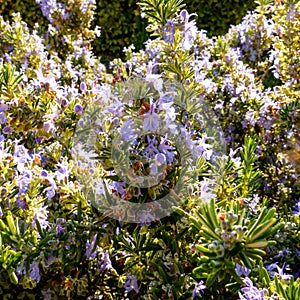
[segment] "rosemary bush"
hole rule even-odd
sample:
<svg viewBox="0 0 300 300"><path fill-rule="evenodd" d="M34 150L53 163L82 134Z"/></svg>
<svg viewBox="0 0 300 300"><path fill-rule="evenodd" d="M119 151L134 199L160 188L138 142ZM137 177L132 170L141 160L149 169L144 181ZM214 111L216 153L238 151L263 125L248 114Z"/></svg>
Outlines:
<svg viewBox="0 0 300 300"><path fill-rule="evenodd" d="M125 48L126 60L113 59L109 73L94 52L91 46L100 33L100 28L91 28L96 7L93 1L81 0L63 1L37 1L50 24L41 35L36 29L30 30L17 13L11 22L0 18L0 245L0 293L2 299L276 299L298 300L300 296L299 266L300 248L300 188L297 155L299 151L299 50L300 2L293 0L277 1L259 0L255 10L247 13L240 24L232 26L224 36L209 38L205 31L197 28L194 15L183 8L183 1L144 0L139 3L152 37L138 53L129 45Z"/></svg>

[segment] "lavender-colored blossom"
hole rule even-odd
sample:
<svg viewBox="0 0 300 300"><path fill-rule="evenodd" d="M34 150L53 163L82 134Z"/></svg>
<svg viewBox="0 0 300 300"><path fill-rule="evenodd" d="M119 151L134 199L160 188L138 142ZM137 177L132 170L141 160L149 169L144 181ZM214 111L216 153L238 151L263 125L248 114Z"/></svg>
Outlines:
<svg viewBox="0 0 300 300"><path fill-rule="evenodd" d="M47 171L46 170L42 170L40 173L40 177L43 178L48 178L49 175Z"/></svg>
<svg viewBox="0 0 300 300"><path fill-rule="evenodd" d="M166 159L166 162L169 164L173 162L174 161L175 151L174 153L175 148L172 146L168 145L168 141L169 142L166 137L162 137L160 143L158 147L158 150L165 155Z"/></svg>
<svg viewBox="0 0 300 300"><path fill-rule="evenodd" d="M241 291L244 295L243 296L240 292L239 294L240 298L238 299L243 300L264 300L264 297L265 291L261 289L256 288L250 278L247 277L243 279L243 283L244 282L246 286L241 289Z"/></svg>
<svg viewBox="0 0 300 300"><path fill-rule="evenodd" d="M74 109L75 113L80 114L84 113L83 112L83 106L82 108L81 104L76 104L74 107Z"/></svg>
<svg viewBox="0 0 300 300"><path fill-rule="evenodd" d="M206 286L205 286L203 281L200 281L200 282L196 284L192 294L192 298L194 299L196 297L201 296L201 295L204 291L205 288L206 290Z"/></svg>
<svg viewBox="0 0 300 300"><path fill-rule="evenodd" d="M158 167L159 166L166 163L166 157L163 153L159 153L155 155L155 163Z"/></svg>
<svg viewBox="0 0 300 300"><path fill-rule="evenodd" d="M28 171L24 171L21 175L17 177L17 182L19 191L18 194L21 195L25 194L27 191L30 185L32 177L32 175L31 171L27 170Z"/></svg>
<svg viewBox="0 0 300 300"><path fill-rule="evenodd" d="M163 38L164 36L164 41L167 43L174 43L175 29L175 25L173 21L169 20L167 20L167 22L165 26L163 31L164 33Z"/></svg>
<svg viewBox="0 0 300 300"><path fill-rule="evenodd" d="M199 157L202 155L206 160L210 160L213 153L212 146L206 142L208 138L206 135L203 135L203 137L199 139L192 142L194 146L192 149L192 153L194 156L195 157Z"/></svg>
<svg viewBox="0 0 300 300"><path fill-rule="evenodd" d="M88 258L95 258L97 254L96 243L97 238L97 234L95 234L92 240L92 242L89 241L89 239L86 243L86 249L85 256Z"/></svg>
<svg viewBox="0 0 300 300"><path fill-rule="evenodd" d="M163 82L161 78L161 74L156 74L155 71L157 66L159 66L159 64L155 62L151 61L150 60L147 67L146 78L145 78L147 82L152 82L155 89L160 93L162 92Z"/></svg>
<svg viewBox="0 0 300 300"><path fill-rule="evenodd" d="M31 280L39 282L41 278L40 276L39 267L39 262L37 261L34 262L30 264L29 276Z"/></svg>
<svg viewBox="0 0 300 300"><path fill-rule="evenodd" d="M26 268L24 264L24 261L22 260L17 267L15 272L16 274L19 278L26 274Z"/></svg>
<svg viewBox="0 0 300 300"><path fill-rule="evenodd" d="M156 164L155 163L151 163L149 167L150 171L149 175L153 176L158 175L158 168Z"/></svg>
<svg viewBox="0 0 300 300"><path fill-rule="evenodd" d="M11 134L12 132L12 128L9 126L5 126L2 130L3 133L6 134Z"/></svg>
<svg viewBox="0 0 300 300"><path fill-rule="evenodd" d="M125 184L124 182L119 182L113 181L115 182L111 182L110 185L113 190L121 195L125 195L126 191Z"/></svg>
<svg viewBox="0 0 300 300"><path fill-rule="evenodd" d="M47 219L48 215L47 206L41 206L36 208L34 208L34 216L32 224L32 228L33 227L36 225L36 221L38 221L42 229L49 227L49 223Z"/></svg>
<svg viewBox="0 0 300 300"><path fill-rule="evenodd" d="M291 254L291 251L288 249L281 249L283 250L279 250L277 255L274 256L275 259L281 258L285 258Z"/></svg>
<svg viewBox="0 0 300 300"><path fill-rule="evenodd" d="M289 9L287 13L286 18L288 21L293 21L296 15L295 5L290 5Z"/></svg>
<svg viewBox="0 0 300 300"><path fill-rule="evenodd" d="M243 128L245 128L249 125L248 124L251 126L254 126L256 124L255 113L252 109L250 109L246 112L245 116L245 120L242 123Z"/></svg>
<svg viewBox="0 0 300 300"><path fill-rule="evenodd" d="M284 274L285 263L284 263L282 268L279 267L277 263L273 263L266 267L266 268L268 272L269 272L272 277L276 274L282 279L285 280L291 280L289 279L294 275ZM277 272L273 270L276 269L277 269Z"/></svg>
<svg viewBox="0 0 300 300"><path fill-rule="evenodd" d="M8 105L6 103L2 102L0 104L0 111L1 113L7 111L8 109Z"/></svg>
<svg viewBox="0 0 300 300"><path fill-rule="evenodd" d="M145 148L142 154L146 156L148 158L153 158L156 154L160 153L155 144L156 140L156 139L155 135L152 139L148 134L147 136L147 141L148 145Z"/></svg>
<svg viewBox="0 0 300 300"><path fill-rule="evenodd" d="M80 89L83 93L87 88L87 87L85 82L81 82L80 85Z"/></svg>
<svg viewBox="0 0 300 300"><path fill-rule="evenodd" d="M40 6L43 14L51 23L53 21L52 14L57 7L57 3L56 0L36 0L36 4L37 2Z"/></svg>
<svg viewBox="0 0 300 300"><path fill-rule="evenodd" d="M67 162L62 162L58 164L59 168L58 167L55 173L56 177L59 182L63 182L67 181L70 174L70 172L69 167Z"/></svg>
<svg viewBox="0 0 300 300"><path fill-rule="evenodd" d="M7 123L8 120L6 114L4 112L0 112L0 124L4 124Z"/></svg>
<svg viewBox="0 0 300 300"><path fill-rule="evenodd" d="M61 98L60 103L62 107L66 107L68 104L68 100L65 98Z"/></svg>
<svg viewBox="0 0 300 300"><path fill-rule="evenodd" d="M249 208L253 214L256 214L257 212L258 205L260 201L260 196L259 198L258 194L254 194L253 196L252 194L252 198L246 198L245 203L246 201L247 208Z"/></svg>
<svg viewBox="0 0 300 300"><path fill-rule="evenodd" d="M159 128L159 122L160 118L158 114L155 112L156 104L154 104L150 102L150 110L144 115L144 119L143 126L145 131L149 131L154 132Z"/></svg>
<svg viewBox="0 0 300 300"><path fill-rule="evenodd" d="M56 259L53 255L53 251L51 250L49 254L45 259L44 263L47 268L49 268L56 260Z"/></svg>
<svg viewBox="0 0 300 300"><path fill-rule="evenodd" d="M134 130L133 125L134 123L132 119L127 119L123 125L120 131L121 135L124 140L129 141L133 140L137 138L137 135L135 129Z"/></svg>
<svg viewBox="0 0 300 300"><path fill-rule="evenodd" d="M252 271L245 266L239 265L241 264L236 263L236 267L235 269L238 276L245 276L247 277L251 272Z"/></svg>
<svg viewBox="0 0 300 300"><path fill-rule="evenodd" d="M292 211L293 215L297 215L300 214L300 199L298 199L298 202L293 206L293 210Z"/></svg>
<svg viewBox="0 0 300 300"><path fill-rule="evenodd" d="M45 122L44 121L43 127L46 132L49 133L49 132L53 134L56 132L55 124L54 124L53 120L49 120Z"/></svg>
<svg viewBox="0 0 300 300"><path fill-rule="evenodd" d="M32 157L29 155L28 150L22 145L18 145L16 142L14 149L14 153L13 158L15 163L16 162L18 164L26 164L28 162L32 161Z"/></svg>
<svg viewBox="0 0 300 300"><path fill-rule="evenodd" d="M27 204L25 200L24 199L20 199L19 196L16 200L16 203L17 207L22 208L20 209L25 210L27 206Z"/></svg>
<svg viewBox="0 0 300 300"><path fill-rule="evenodd" d="M55 195L55 186L52 185L44 189L44 190L46 193L48 200L51 200Z"/></svg>
<svg viewBox="0 0 300 300"><path fill-rule="evenodd" d="M83 13L81 14L86 14L90 5L94 5L96 4L95 0L84 0L86 1L82 1L80 8L80 11Z"/></svg>
<svg viewBox="0 0 300 300"><path fill-rule="evenodd" d="M113 269L111 261L109 255L108 251L106 251L102 253L102 256L100 260L99 260L97 264L100 270L103 272L109 271Z"/></svg>
<svg viewBox="0 0 300 300"><path fill-rule="evenodd" d="M59 236L65 231L65 228L63 227L59 224L56 226L56 235Z"/></svg>
<svg viewBox="0 0 300 300"><path fill-rule="evenodd" d="M137 294L139 291L138 286L136 278L136 276L132 275L127 275L128 280L127 281L124 285L125 290L128 292L132 291L133 289Z"/></svg>
<svg viewBox="0 0 300 300"><path fill-rule="evenodd" d="M212 187L214 183L211 179L203 178L205 179L201 181L200 186L200 191L199 191L201 199L205 202L210 200L211 198L215 197L215 195L212 190Z"/></svg>
<svg viewBox="0 0 300 300"><path fill-rule="evenodd" d="M235 157L236 153L236 152L240 150L240 148L238 148L235 150L234 151L231 147L230 150L229 156L234 163L238 166L240 166L241 162L241 158L239 157Z"/></svg>
<svg viewBox="0 0 300 300"><path fill-rule="evenodd" d="M197 28L195 20L190 21L190 17L194 15L196 16L198 15L194 13L190 14L185 10L182 10L180 13L180 18L183 20L184 24L183 38L182 47L186 50L190 50L193 45L194 41L196 37Z"/></svg>

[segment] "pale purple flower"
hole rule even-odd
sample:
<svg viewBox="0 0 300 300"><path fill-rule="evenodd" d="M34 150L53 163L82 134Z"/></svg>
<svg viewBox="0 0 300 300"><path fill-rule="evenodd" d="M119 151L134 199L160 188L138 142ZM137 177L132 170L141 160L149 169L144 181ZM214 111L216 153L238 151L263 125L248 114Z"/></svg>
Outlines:
<svg viewBox="0 0 300 300"><path fill-rule="evenodd" d="M206 135L203 135L203 137L199 139L192 142L194 145L193 149L192 147L192 152L195 158L196 157L200 157L202 154L204 158L204 159L209 161L213 153L212 146L206 142L208 138Z"/></svg>
<svg viewBox="0 0 300 300"><path fill-rule="evenodd" d="M52 14L57 7L57 3L56 0L36 0L36 4L37 2L40 6L43 14L50 22L53 22Z"/></svg>
<svg viewBox="0 0 300 300"><path fill-rule="evenodd" d="M16 205L23 210L25 210L27 205L26 201L23 199L21 199L17 198L16 201Z"/></svg>
<svg viewBox="0 0 300 300"><path fill-rule="evenodd" d="M88 258L95 258L97 254L96 246L97 234L95 234L91 243L89 240L86 243L86 249L85 256Z"/></svg>
<svg viewBox="0 0 300 300"><path fill-rule="evenodd" d="M84 113L83 112L83 109L81 105L82 104L76 104L74 107L74 109L75 113L80 114Z"/></svg>
<svg viewBox="0 0 300 300"><path fill-rule="evenodd" d="M158 114L155 112L156 104L153 104L151 100L150 102L150 110L144 115L144 119L143 126L145 131L149 131L154 132L159 128L159 122L160 118Z"/></svg>
<svg viewBox="0 0 300 300"><path fill-rule="evenodd" d="M27 150L23 145L20 145L16 144L14 149L14 153L13 158L15 163L16 162L18 164L26 164L28 162L32 161L32 159L28 152L28 148Z"/></svg>
<svg viewBox="0 0 300 300"><path fill-rule="evenodd" d="M85 82L81 82L80 85L80 89L82 92L86 90L87 88L86 83Z"/></svg>
<svg viewBox="0 0 300 300"><path fill-rule="evenodd" d="M42 170L40 173L40 176L43 178L47 178L48 176L48 172L46 170Z"/></svg>
<svg viewBox="0 0 300 300"><path fill-rule="evenodd" d="M80 8L80 11L83 13L81 14L86 14L90 5L95 5L95 3L96 5L95 0L84 0L86 1L82 1Z"/></svg>
<svg viewBox="0 0 300 300"><path fill-rule="evenodd" d="M28 189L30 185L32 177L32 175L31 171L27 170L28 171L24 171L20 176L18 176L17 180L19 192L17 193L20 195L22 195L27 192Z"/></svg>
<svg viewBox="0 0 300 300"><path fill-rule="evenodd" d="M205 288L206 290L206 286L205 286L203 281L201 280L200 282L196 284L192 294L192 298L194 299L196 297L200 296L204 291Z"/></svg>
<svg viewBox="0 0 300 300"><path fill-rule="evenodd" d="M167 163L171 163L174 161L175 151L174 153L175 148L172 146L168 145L168 141L169 142L165 136L164 138L162 138L158 147L158 150L165 155Z"/></svg>
<svg viewBox="0 0 300 300"><path fill-rule="evenodd" d="M23 259L17 267L16 270L15 274L16 273L18 277L21 277L26 274L26 269L24 264L24 260Z"/></svg>
<svg viewBox="0 0 300 300"><path fill-rule="evenodd" d="M147 140L148 144L145 148L143 152L143 156L144 155L148 158L153 158L156 154L160 153L156 146L155 145L156 139L155 135L151 140L151 138L148 134L147 136Z"/></svg>
<svg viewBox="0 0 300 300"><path fill-rule="evenodd" d="M46 132L49 133L49 132L53 134L56 132L55 124L54 124L53 120L49 120L45 122L44 121L43 127Z"/></svg>
<svg viewBox="0 0 300 300"><path fill-rule="evenodd" d="M34 262L30 264L29 276L31 279L31 280L39 282L41 278L40 276L39 267L39 262L37 261Z"/></svg>
<svg viewBox="0 0 300 300"><path fill-rule="evenodd" d="M238 299L243 300L264 300L264 298L265 290L259 289L254 286L253 283L250 278L247 277L243 279L243 283L244 282L246 286L241 289L241 293L242 291L244 295L243 296L240 292L239 294L240 298Z"/></svg>
<svg viewBox="0 0 300 300"><path fill-rule="evenodd" d="M288 249L281 249L283 250L279 250L277 255L274 256L275 259L281 258L279 257L285 258L291 254L291 251Z"/></svg>
<svg viewBox="0 0 300 300"><path fill-rule="evenodd" d="M59 168L57 169L55 173L56 177L59 182L63 182L67 181L70 174L70 172L69 167L67 162L62 162L58 164Z"/></svg>
<svg viewBox="0 0 300 300"><path fill-rule="evenodd" d="M128 292L132 291L133 289L137 294L139 291L138 286L136 278L136 276L132 275L127 275L128 280L127 281L124 285L125 290Z"/></svg>
<svg viewBox="0 0 300 300"><path fill-rule="evenodd" d="M201 181L200 186L200 191L199 189L201 199L204 201L207 201L214 197L215 197L215 195L212 188L214 183L213 180L205 178Z"/></svg>
<svg viewBox="0 0 300 300"><path fill-rule="evenodd" d="M1 113L8 110L8 105L6 103L2 102L0 104L0 111Z"/></svg>
<svg viewBox="0 0 300 300"><path fill-rule="evenodd" d="M62 98L60 102L60 103L62 107L66 107L68 104L68 100L66 98Z"/></svg>
<svg viewBox="0 0 300 300"><path fill-rule="evenodd" d="M12 128L9 126L5 126L2 130L3 133L6 134L11 134L12 132Z"/></svg>
<svg viewBox="0 0 300 300"><path fill-rule="evenodd" d="M4 124L7 123L8 120L5 113L4 112L0 112L0 124Z"/></svg>
<svg viewBox="0 0 300 300"><path fill-rule="evenodd" d="M164 41L167 43L174 43L175 27L175 25L173 21L167 20L167 22L165 26L163 31L164 33L163 38L164 36Z"/></svg>
<svg viewBox="0 0 300 300"><path fill-rule="evenodd" d="M133 140L137 138L137 135L134 128L133 129L133 124L134 124L133 120L129 119L127 119L125 123L123 125L120 131L121 135L124 140L129 141Z"/></svg>
<svg viewBox="0 0 300 300"><path fill-rule="evenodd" d="M296 15L295 5L290 5L289 9L287 13L286 19L289 21L293 21Z"/></svg>
<svg viewBox="0 0 300 300"><path fill-rule="evenodd" d="M292 212L293 215L297 215L300 214L300 199L298 199L298 201L294 206Z"/></svg>
<svg viewBox="0 0 300 300"><path fill-rule="evenodd" d="M47 258L47 260L45 257L45 262L44 262L46 267L48 268L49 266L53 264L56 260L56 259L53 255L53 251L51 250Z"/></svg>
<svg viewBox="0 0 300 300"><path fill-rule="evenodd" d="M126 191L125 184L124 182L119 182L113 181L115 182L110 183L111 188L115 191L112 192L116 192L120 194L121 195L125 195Z"/></svg>
<svg viewBox="0 0 300 300"><path fill-rule="evenodd" d="M155 164L159 166L166 163L166 157L163 153L159 153L155 155Z"/></svg>
<svg viewBox="0 0 300 300"><path fill-rule="evenodd" d="M241 162L241 158L239 157L235 157L235 156L238 150L239 152L240 148L238 148L234 150L231 147L230 150L229 156L234 163L238 166L240 166Z"/></svg>
<svg viewBox="0 0 300 300"><path fill-rule="evenodd" d="M189 20L192 15L196 16L198 15L194 13L190 14L185 9L180 12L180 18L183 20L184 24L183 40L182 47L186 50L190 50L193 45L194 41L196 37L197 30L196 21L194 20L191 21Z"/></svg>
<svg viewBox="0 0 300 300"><path fill-rule="evenodd" d="M269 273L273 278L276 273L281 279L286 280L290 280L291 277L293 277L293 275L284 274L285 263L284 263L282 268L279 267L277 263L273 263L266 267L266 268ZM277 272L273 270L276 269L277 269Z"/></svg>
<svg viewBox="0 0 300 300"><path fill-rule="evenodd" d="M99 268L102 272L105 272L113 269L111 261L109 255L108 251L106 249L106 251L102 253L102 256L100 260L99 260L97 264Z"/></svg>
<svg viewBox="0 0 300 300"><path fill-rule="evenodd" d="M241 264L236 263L236 267L235 270L238 276L248 276L251 272L252 271L245 266L239 265Z"/></svg>
<svg viewBox="0 0 300 300"><path fill-rule="evenodd" d="M55 187L51 185L51 186L48 187L43 190L47 193L46 194L49 201L50 200L55 196Z"/></svg>
<svg viewBox="0 0 300 300"><path fill-rule="evenodd" d="M157 175L158 171L157 165L153 163L151 163L149 167L150 171L150 174L148 175Z"/></svg>
<svg viewBox="0 0 300 300"><path fill-rule="evenodd" d="M64 229L66 228L62 227L59 223L56 228L56 235L59 236L66 230Z"/></svg>
<svg viewBox="0 0 300 300"><path fill-rule="evenodd" d="M34 210L34 219L33 217L32 227L34 228L35 224L36 226L36 221L38 221L42 229L49 227L49 223L47 219L48 215L47 206L41 206L39 207L35 207Z"/></svg>
<svg viewBox="0 0 300 300"><path fill-rule="evenodd" d="M258 194L253 194L251 198L246 198L246 202L247 208L249 208L253 214L256 214L257 212L257 208L260 201L260 196L259 198Z"/></svg>

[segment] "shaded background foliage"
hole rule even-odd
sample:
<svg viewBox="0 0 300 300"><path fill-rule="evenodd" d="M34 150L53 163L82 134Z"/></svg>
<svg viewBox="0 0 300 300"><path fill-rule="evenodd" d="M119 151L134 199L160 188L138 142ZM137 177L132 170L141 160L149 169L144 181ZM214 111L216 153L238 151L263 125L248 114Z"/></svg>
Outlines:
<svg viewBox="0 0 300 300"><path fill-rule="evenodd" d="M140 17L140 10L137 4L138 0L120 0L116 1L102 0L97 2L97 6L94 24L101 27L101 36L93 42L94 53L101 56L103 63L107 63L112 59L116 57L123 57L123 47L128 46L133 43L137 50L141 49L144 42L150 37L146 30L147 20ZM231 24L238 24L247 11L252 9L256 6L253 0L229 0L224 2L217 0L186 0L186 8L190 13L194 12L198 15L197 20L197 24L199 28L207 30L209 36L225 34ZM15 1L5 1L0 4L0 13L5 19L9 19L14 12L20 12L23 19L31 28L37 22L41 31L48 23L47 19L43 16L38 4L33 0L17 0Z"/></svg>

